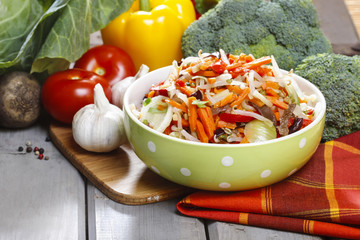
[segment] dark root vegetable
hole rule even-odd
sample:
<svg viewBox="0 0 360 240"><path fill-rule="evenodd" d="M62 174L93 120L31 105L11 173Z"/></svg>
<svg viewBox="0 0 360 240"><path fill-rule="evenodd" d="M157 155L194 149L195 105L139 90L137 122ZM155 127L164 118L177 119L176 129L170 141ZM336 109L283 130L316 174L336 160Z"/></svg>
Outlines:
<svg viewBox="0 0 360 240"><path fill-rule="evenodd" d="M37 80L31 74L24 72L12 72L0 76L0 126L12 128L21 128L29 126L37 120L40 114L40 97L41 87Z"/></svg>

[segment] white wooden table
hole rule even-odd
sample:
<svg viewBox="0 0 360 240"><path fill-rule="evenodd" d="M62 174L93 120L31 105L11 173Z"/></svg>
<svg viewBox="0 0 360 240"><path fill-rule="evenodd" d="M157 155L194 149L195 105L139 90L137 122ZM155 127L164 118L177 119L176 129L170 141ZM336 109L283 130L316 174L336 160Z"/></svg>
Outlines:
<svg viewBox="0 0 360 240"><path fill-rule="evenodd" d="M226 223L202 220L181 215L176 209L176 203L181 199L175 199L157 203L137 206L126 205L114 202L104 195L82 176L55 147L52 143L46 141L48 124L48 117L43 117L43 120L30 128L19 130L0 129L0 240L19 239L36 240L47 239L152 239L197 239L202 240L211 239L322 239L316 237ZM26 141L31 141L33 147L37 146L45 149L45 155L49 156L49 160L39 160L33 152L29 153L17 151L19 146L25 147Z"/></svg>
<svg viewBox="0 0 360 240"><path fill-rule="evenodd" d="M147 205L131 206L117 203L109 199L84 178L56 148L52 143L46 141L50 119L45 112L40 121L30 128L15 130L0 128L0 240L24 239L28 240L77 239L166 239L202 240L209 239L234 239L271 240L326 239L313 236L240 225L193 218L182 215L176 210L176 203L181 199L175 199ZM45 149L45 155L51 158L48 160L40 160L32 153L17 152L19 146L25 147L26 141L31 141L33 147L37 146ZM346 38L347 43L353 43L358 41L357 34ZM332 36L333 30L327 29L328 38L336 39L337 35ZM92 39L92 44L97 44L98 34L93 34ZM324 0L314 0L318 8L323 5ZM330 0L331 4L342 2L342 0Z"/></svg>

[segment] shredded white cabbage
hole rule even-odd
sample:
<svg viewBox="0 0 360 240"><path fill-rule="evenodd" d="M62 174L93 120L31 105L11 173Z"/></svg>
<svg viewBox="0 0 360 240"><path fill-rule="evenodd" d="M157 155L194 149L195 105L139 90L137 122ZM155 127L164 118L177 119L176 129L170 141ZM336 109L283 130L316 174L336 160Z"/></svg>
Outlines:
<svg viewBox="0 0 360 240"><path fill-rule="evenodd" d="M273 124L272 121L267 118L266 118L261 115L254 112L247 111L241 110L233 110L233 113L245 116L253 117L259 120L263 121L269 125L270 126L274 125Z"/></svg>
<svg viewBox="0 0 360 240"><path fill-rule="evenodd" d="M204 133L198 133L199 129L189 126L195 122L190 115L189 96L196 96L196 111L201 113L200 108L205 108L207 114L211 113L217 120L213 122L217 129L222 128L226 135L218 139L215 133L212 142L239 142L244 139L239 130L242 124L230 125L239 120L238 116L222 115L222 113L253 117L271 126L277 123L261 115L251 104L255 100L259 100L272 110L274 114L279 114L280 120L286 111L279 106L279 101L285 104L297 103L293 113L296 117L307 118L312 118L309 114L313 112L315 119L322 106L318 103L313 107L317 100L315 95L308 96L304 94L296 83L292 71L285 73L279 67L274 57L265 57L261 60L263 71L258 71L258 65L251 65L240 56L229 55L229 58L221 48L219 53L204 53L200 50L197 57L188 57L182 60L179 67L177 61L173 61L168 78L152 90L166 89L168 97L158 95L152 98L155 102L150 102L151 107L144 104L140 112L133 107L132 112L142 121L147 120L146 124L161 132L170 126L171 133L169 135L188 140L199 142ZM201 121L207 131L215 127L205 126L206 122L199 118L195 121ZM218 126L219 117L222 121L228 121L223 127ZM164 110L161 104L168 104L168 108ZM167 97L172 100L164 102ZM276 82L276 85L267 82ZM302 100L299 105L298 98ZM229 67L230 64L237 67ZM239 71L239 65L243 67ZM155 90L153 94L159 94ZM274 102L274 96L278 102ZM183 125L182 119L186 120ZM248 94L242 96L242 93Z"/></svg>

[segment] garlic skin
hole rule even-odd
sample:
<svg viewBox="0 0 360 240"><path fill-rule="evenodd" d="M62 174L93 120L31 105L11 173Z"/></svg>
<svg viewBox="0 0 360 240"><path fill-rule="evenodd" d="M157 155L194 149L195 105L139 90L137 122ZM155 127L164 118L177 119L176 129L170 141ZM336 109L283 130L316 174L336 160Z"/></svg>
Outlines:
<svg viewBox="0 0 360 240"><path fill-rule="evenodd" d="M112 93L112 103L122 109L123 107L123 99L126 91L129 86L135 81L142 76L148 73L149 72L149 68L148 66L143 64L140 68L136 75L133 77L128 77L124 79L119 81L115 84L113 85L111 89Z"/></svg>
<svg viewBox="0 0 360 240"><path fill-rule="evenodd" d="M96 84L94 91L94 104L87 105L80 109L74 116L72 124L72 131L75 142L85 149L92 152L109 152L117 148L127 141L123 121L124 115L123 110L112 104L110 104L104 93L102 86L100 84Z"/></svg>

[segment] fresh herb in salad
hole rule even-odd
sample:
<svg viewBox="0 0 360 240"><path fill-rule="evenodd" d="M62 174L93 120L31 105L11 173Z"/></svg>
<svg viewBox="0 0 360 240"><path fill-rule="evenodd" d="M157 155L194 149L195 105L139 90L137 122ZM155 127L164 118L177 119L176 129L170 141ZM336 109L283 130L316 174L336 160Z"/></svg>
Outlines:
<svg viewBox="0 0 360 240"><path fill-rule="evenodd" d="M280 70L273 56L267 56L256 59L251 55L242 54L238 55L226 54L223 50L213 53L203 53L199 51L198 56L185 58L179 63L174 61L167 79L159 84L153 85L144 98L141 109L134 108L133 113L138 117L140 121L158 131L168 135L188 140L207 143L251 143L264 141L282 137L297 131L310 124L316 117L316 95L307 96L301 91L293 77L292 71L286 72Z"/></svg>

